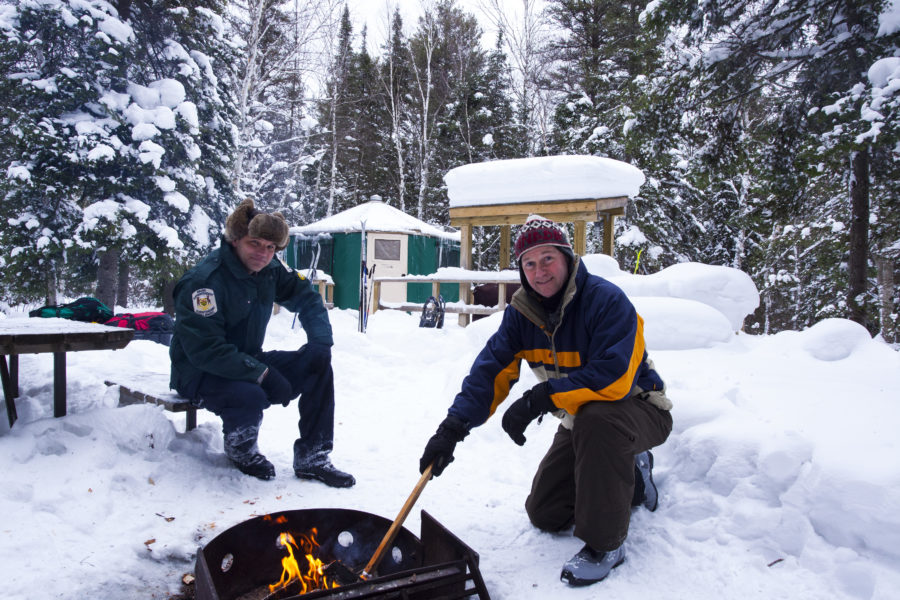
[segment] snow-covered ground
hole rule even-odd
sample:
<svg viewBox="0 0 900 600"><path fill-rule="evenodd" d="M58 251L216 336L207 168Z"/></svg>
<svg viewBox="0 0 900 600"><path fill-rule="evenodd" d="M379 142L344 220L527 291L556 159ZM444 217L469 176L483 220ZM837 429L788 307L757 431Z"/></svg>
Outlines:
<svg viewBox="0 0 900 600"><path fill-rule="evenodd" d="M735 311L752 310L753 295L738 272L694 264L643 279L618 274L603 258L594 258L591 268L616 281L631 295L645 319L649 349L674 401L674 431L666 444L654 450L661 505L655 514L636 508L627 542L628 559L604 583L573 590L558 581L561 564L582 546L571 534L546 535L530 526L523 505L534 470L557 427L551 418L529 428L524 448L511 443L495 417L459 445L453 465L427 485L405 526L419 535L419 508L427 510L480 554L482 573L493 598L791 598L896 598L900 583L900 354L849 321L828 320L805 331L762 337L731 333ZM351 508L394 518L418 478L418 459L482 345L499 323L499 314L462 329L450 315L443 330L418 328L418 316L387 310L370 315L367 334L358 333L355 311L333 311L337 405L334 463L356 475L357 486L342 491L292 477L291 451L296 432L296 407L273 406L266 412L259 446L278 468L278 478L266 483L237 473L223 456L219 419L201 410L197 430L184 434L184 418L147 405L115 408L116 396L102 381L143 372L168 372L167 347L139 340L118 351L79 352L68 355L68 417L52 418L52 356L21 355L19 422L0 431L0 515L0 576L3 598L163 598L180 590L182 574L193 571L196 549L224 530L255 515L282 510L321 507ZM271 321L265 349L293 349L305 342L303 331L292 329L292 314L280 313ZM535 382L529 372L513 390L512 398Z"/></svg>

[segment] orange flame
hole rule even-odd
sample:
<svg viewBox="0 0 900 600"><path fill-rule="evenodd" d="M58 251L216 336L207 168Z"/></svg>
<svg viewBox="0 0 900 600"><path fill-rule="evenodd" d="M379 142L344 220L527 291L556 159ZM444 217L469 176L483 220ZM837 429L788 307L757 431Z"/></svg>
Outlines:
<svg viewBox="0 0 900 600"><path fill-rule="evenodd" d="M319 545L316 540L317 531L314 527L308 535L301 535L299 545L290 533L285 532L280 534L277 544L288 551L288 555L281 559L283 569L279 583L268 585L270 593L283 588L297 580L301 589L300 594L339 587L337 583L328 579L324 573L325 565L320 559L314 556L314 552L318 549ZM295 556L295 548L305 556L308 566L304 574Z"/></svg>

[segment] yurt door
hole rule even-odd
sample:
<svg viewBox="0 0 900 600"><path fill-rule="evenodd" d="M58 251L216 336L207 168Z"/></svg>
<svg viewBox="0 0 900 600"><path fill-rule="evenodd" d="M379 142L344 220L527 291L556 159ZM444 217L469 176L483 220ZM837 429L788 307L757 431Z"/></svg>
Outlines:
<svg viewBox="0 0 900 600"><path fill-rule="evenodd" d="M367 232L367 262L370 269L375 266L375 277L399 277L407 274L408 256L408 239L406 235L374 232ZM381 286L380 299L386 302L406 302L406 283L383 283Z"/></svg>

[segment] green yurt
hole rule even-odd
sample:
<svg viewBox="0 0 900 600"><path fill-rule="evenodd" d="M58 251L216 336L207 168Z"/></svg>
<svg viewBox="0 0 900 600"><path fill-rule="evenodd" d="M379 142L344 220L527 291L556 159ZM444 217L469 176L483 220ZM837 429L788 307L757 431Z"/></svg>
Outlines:
<svg viewBox="0 0 900 600"><path fill-rule="evenodd" d="M304 273L314 265L316 269L330 276L334 283L334 307L344 309L358 309L362 261L365 260L368 269L374 269L374 278L432 274L440 267L459 267L460 247L460 235L458 231L448 232L410 216L378 200L373 200L311 224L290 228L291 237L284 254L287 264ZM380 294L383 301L424 303L432 293L430 284L384 283ZM446 302L454 302L459 300L458 284L440 290Z"/></svg>

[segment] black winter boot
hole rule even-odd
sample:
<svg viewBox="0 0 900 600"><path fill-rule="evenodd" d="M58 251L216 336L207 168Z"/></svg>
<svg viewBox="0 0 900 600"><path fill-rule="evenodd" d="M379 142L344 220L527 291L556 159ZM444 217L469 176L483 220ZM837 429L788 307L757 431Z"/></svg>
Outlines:
<svg viewBox="0 0 900 600"><path fill-rule="evenodd" d="M350 474L337 469L331 462L327 453L322 452L305 455L299 454L295 444L295 454L293 466L296 477L308 480L318 480L331 487L342 488L348 488L355 485L355 478Z"/></svg>
<svg viewBox="0 0 900 600"><path fill-rule="evenodd" d="M224 446L225 454L242 473L264 480L273 479L276 474L274 465L265 458L259 451L257 441L259 426L245 426L224 434Z"/></svg>

